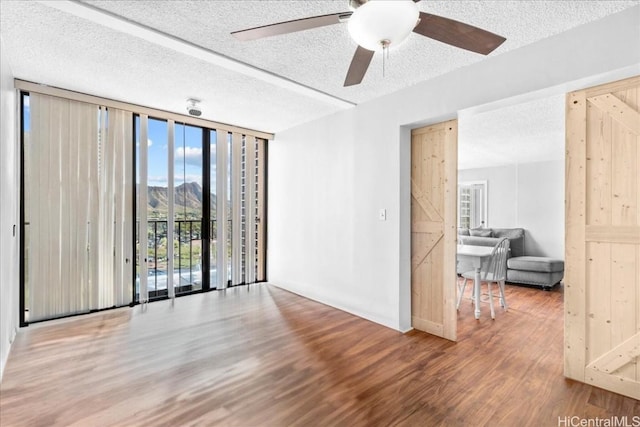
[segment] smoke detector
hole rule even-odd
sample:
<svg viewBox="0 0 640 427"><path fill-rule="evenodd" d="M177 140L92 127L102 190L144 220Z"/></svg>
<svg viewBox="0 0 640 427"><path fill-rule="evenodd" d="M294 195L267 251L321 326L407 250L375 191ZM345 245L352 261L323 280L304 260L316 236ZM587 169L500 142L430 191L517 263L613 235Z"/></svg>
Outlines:
<svg viewBox="0 0 640 427"><path fill-rule="evenodd" d="M202 115L202 111L201 109L198 105L201 101L197 99L193 98L189 98L187 101L187 110L189 115L193 116L198 117Z"/></svg>

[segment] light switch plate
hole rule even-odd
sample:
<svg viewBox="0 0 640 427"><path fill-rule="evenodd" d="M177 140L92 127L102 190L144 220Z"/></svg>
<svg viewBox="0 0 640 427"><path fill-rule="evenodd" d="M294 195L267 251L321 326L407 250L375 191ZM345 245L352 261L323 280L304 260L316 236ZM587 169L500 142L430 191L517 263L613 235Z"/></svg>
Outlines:
<svg viewBox="0 0 640 427"><path fill-rule="evenodd" d="M381 221L385 221L386 219L386 208L385 210L384 208L379 210L379 220Z"/></svg>

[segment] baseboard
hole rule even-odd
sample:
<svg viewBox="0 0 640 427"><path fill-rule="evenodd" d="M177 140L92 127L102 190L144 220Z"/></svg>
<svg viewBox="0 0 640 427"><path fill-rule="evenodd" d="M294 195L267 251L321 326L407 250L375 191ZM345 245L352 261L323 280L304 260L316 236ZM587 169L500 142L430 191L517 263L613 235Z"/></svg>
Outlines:
<svg viewBox="0 0 640 427"><path fill-rule="evenodd" d="M299 286L290 283L278 281L270 281L267 283L273 286L293 293L300 296L331 307L348 313L364 319L381 325L402 333L405 333L412 329L405 330L398 329L398 320L394 319L374 313L362 311L328 295L317 292L307 286Z"/></svg>

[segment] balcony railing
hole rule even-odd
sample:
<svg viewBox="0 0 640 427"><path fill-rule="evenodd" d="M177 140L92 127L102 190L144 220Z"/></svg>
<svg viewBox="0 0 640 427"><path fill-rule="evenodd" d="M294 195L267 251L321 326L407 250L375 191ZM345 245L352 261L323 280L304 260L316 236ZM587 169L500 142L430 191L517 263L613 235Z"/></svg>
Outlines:
<svg viewBox="0 0 640 427"><path fill-rule="evenodd" d="M202 289L202 269L203 264L202 255L202 220L174 220L174 229L173 244L174 248L173 285L177 294L186 293ZM167 238L168 220L147 220L147 266L148 270L147 279L147 287L150 298L166 296L167 292L168 261L167 256L168 243ZM215 249L211 253L210 283L216 284L216 274ZM216 220L212 220L210 224L212 246L215 247L216 229ZM137 268L136 289L139 293L139 264ZM139 223L136 228L139 233Z"/></svg>

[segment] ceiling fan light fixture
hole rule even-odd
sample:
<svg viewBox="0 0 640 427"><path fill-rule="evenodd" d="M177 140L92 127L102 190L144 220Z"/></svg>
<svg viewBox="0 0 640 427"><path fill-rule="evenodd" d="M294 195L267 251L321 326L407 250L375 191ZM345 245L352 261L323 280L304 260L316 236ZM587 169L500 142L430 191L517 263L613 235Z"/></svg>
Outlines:
<svg viewBox="0 0 640 427"><path fill-rule="evenodd" d="M381 51L389 47L395 47L402 43L411 33L418 23L419 17L419 10L414 0L369 0L356 9L348 22L348 30L351 36L359 46L372 51Z"/></svg>

